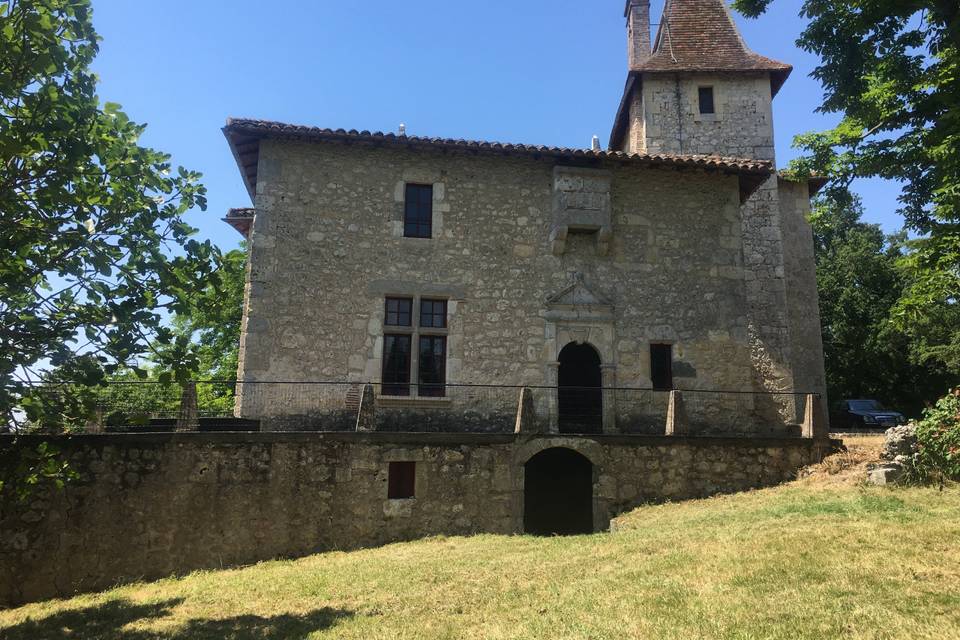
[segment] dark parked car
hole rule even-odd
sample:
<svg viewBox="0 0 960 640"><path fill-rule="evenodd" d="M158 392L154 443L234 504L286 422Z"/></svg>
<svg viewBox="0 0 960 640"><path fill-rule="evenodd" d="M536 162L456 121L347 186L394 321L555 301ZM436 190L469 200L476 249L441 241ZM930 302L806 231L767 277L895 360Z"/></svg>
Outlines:
<svg viewBox="0 0 960 640"><path fill-rule="evenodd" d="M878 401L867 399L851 399L842 401L838 412L832 419L833 428L846 428L850 429L869 428L885 429L906 423L906 419L901 413L884 408Z"/></svg>

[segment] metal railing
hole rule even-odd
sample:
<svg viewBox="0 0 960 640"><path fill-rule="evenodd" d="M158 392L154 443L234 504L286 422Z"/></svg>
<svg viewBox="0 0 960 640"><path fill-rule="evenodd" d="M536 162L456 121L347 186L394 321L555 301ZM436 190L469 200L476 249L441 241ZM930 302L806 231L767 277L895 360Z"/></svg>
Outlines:
<svg viewBox="0 0 960 640"><path fill-rule="evenodd" d="M563 386L458 384L431 385L346 382L250 381L202 381L186 384L150 382L113 382L98 386L63 384L31 385L23 395L24 406L43 407L42 420L33 420L33 428L57 427L78 431L144 430L163 426L166 430L210 422L216 419L258 421L262 430L350 431L356 429L365 389L370 396L370 422L374 431L510 433L517 427L520 391L526 389L532 399L523 420L537 430L569 433L663 434L671 403L670 391L621 387L604 388ZM675 409L673 419L682 421L685 433L701 435L793 435L803 418L807 393L767 393L694 389L682 391L682 407Z"/></svg>

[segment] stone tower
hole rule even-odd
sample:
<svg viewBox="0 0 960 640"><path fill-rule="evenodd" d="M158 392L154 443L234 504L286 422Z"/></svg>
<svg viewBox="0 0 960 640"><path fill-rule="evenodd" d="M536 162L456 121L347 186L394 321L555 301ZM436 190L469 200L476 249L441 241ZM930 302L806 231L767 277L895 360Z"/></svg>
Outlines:
<svg viewBox="0 0 960 640"><path fill-rule="evenodd" d="M649 0L626 0L629 75L610 141L610 149L630 153L701 154L775 161L772 103L793 67L752 52L742 38L723 0L667 0L652 46L650 42ZM809 210L810 183L786 180L775 174L742 205L742 246L756 391L806 391L826 393L811 230L805 216Z"/></svg>

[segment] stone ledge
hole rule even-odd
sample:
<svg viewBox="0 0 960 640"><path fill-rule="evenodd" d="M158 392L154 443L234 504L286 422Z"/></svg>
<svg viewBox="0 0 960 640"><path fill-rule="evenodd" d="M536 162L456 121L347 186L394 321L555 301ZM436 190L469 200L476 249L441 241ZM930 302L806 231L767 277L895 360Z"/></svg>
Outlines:
<svg viewBox="0 0 960 640"><path fill-rule="evenodd" d="M636 434L546 434L419 432L187 432L181 433L94 434L50 436L38 435L0 435L0 448L11 447L18 440L21 446L48 442L64 445L136 446L140 445L190 443L219 444L262 444L305 443L324 441L367 443L469 444L501 444L524 443L538 439L570 438L595 441L601 444L645 446L666 446L687 445L700 447L729 446L756 448L791 446L836 448L842 443L838 439L808 439L797 437L744 437L687 435L675 436Z"/></svg>

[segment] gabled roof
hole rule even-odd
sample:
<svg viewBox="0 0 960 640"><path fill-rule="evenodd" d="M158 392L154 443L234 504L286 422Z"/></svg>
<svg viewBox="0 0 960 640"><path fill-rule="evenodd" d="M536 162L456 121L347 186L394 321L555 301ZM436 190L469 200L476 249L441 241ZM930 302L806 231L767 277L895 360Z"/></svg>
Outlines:
<svg viewBox="0 0 960 640"><path fill-rule="evenodd" d="M741 36L726 5L723 0L667 0L653 46L651 56L630 70L647 73L673 72L762 71L771 72L772 93L775 95L792 70L792 66L755 53L748 48Z"/></svg>
<svg viewBox="0 0 960 640"><path fill-rule="evenodd" d="M639 165L696 169L739 176L741 198L745 200L773 172L773 165L769 161L704 155L632 154L616 151L577 149L532 145L409 136L377 132L321 128L258 120L229 118L223 131L236 160L251 199L255 197L257 178L260 140L270 138L369 147L387 147L477 155L520 156L571 161L583 160L596 162L610 160Z"/></svg>

